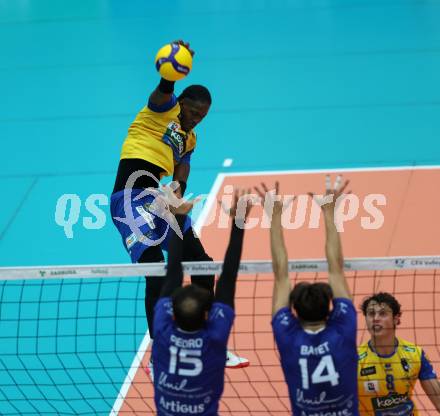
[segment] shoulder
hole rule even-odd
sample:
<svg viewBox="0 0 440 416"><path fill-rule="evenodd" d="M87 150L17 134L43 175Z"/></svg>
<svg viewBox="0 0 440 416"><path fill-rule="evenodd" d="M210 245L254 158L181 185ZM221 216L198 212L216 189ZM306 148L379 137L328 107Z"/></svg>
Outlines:
<svg viewBox="0 0 440 416"><path fill-rule="evenodd" d="M297 318L293 314L289 307L283 307L278 310L273 317L271 322L273 327L274 331L291 329L293 327L299 326L299 322Z"/></svg>
<svg viewBox="0 0 440 416"><path fill-rule="evenodd" d="M234 318L235 314L234 310L228 305L220 302L214 302L209 312L208 319L209 321L216 320L230 320Z"/></svg>
<svg viewBox="0 0 440 416"><path fill-rule="evenodd" d="M411 354L416 354L421 355L422 353L422 347L419 346L412 342L405 340L401 338L397 338L398 340L398 349L404 352Z"/></svg>
<svg viewBox="0 0 440 416"><path fill-rule="evenodd" d="M348 309L353 310L355 310L355 308L352 300L348 298L344 298L338 297L340 298L334 298L333 301L333 305L335 309L338 308L343 312L344 312Z"/></svg>
<svg viewBox="0 0 440 416"><path fill-rule="evenodd" d="M359 361L365 360L367 358L369 351L368 341L358 346L357 350L358 354L358 357Z"/></svg>
<svg viewBox="0 0 440 416"><path fill-rule="evenodd" d="M180 111L180 107L177 98L174 94L172 94L169 100L164 103L160 104L158 104L154 103L151 99L149 100L146 108L150 110L155 113L165 113L174 110Z"/></svg>

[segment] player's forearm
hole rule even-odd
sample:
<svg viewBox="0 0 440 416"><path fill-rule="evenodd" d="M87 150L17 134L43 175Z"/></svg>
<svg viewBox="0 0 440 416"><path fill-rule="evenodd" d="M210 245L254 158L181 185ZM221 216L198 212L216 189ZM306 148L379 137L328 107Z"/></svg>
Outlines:
<svg viewBox="0 0 440 416"><path fill-rule="evenodd" d="M334 220L334 210L328 210L324 212L325 225L326 233L326 242L325 246L326 256L330 273L343 273L343 258L342 247L340 237L335 225Z"/></svg>
<svg viewBox="0 0 440 416"><path fill-rule="evenodd" d="M177 165L176 165L173 176L173 180L179 182L180 188L180 197L183 197L184 194L186 189L186 186L190 172L190 164L188 163L181 163Z"/></svg>
<svg viewBox="0 0 440 416"><path fill-rule="evenodd" d="M182 286L183 278L183 271L181 262L183 254L183 241L177 234L170 230L170 237L168 247L168 260L166 278L164 285L161 292L161 297L170 296L175 289ZM183 215L177 215L176 218L180 229L183 230L183 226L186 217Z"/></svg>
<svg viewBox="0 0 440 416"><path fill-rule="evenodd" d="M149 102L155 105L159 105L164 104L169 101L174 91L174 82L166 80L161 78L160 82L156 88L151 94L149 98Z"/></svg>
<svg viewBox="0 0 440 416"><path fill-rule="evenodd" d="M287 252L284 240L281 219L281 215L273 215L271 223L270 236L271 245L272 265L276 280L288 278L288 261Z"/></svg>
<svg viewBox="0 0 440 416"><path fill-rule="evenodd" d="M228 247L225 256L222 272L217 284L215 297L216 301L224 303L234 308L234 301L237 276L241 258L244 235L244 226L238 227L233 220Z"/></svg>

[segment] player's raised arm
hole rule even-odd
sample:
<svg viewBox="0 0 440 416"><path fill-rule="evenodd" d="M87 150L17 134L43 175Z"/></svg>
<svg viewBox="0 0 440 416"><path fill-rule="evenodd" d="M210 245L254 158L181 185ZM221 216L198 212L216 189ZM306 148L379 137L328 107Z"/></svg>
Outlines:
<svg viewBox="0 0 440 416"><path fill-rule="evenodd" d="M243 191L239 192L235 192L233 203L229 212L232 222L230 237L224 260L222 272L218 281L215 294L215 301L226 304L234 308L234 303L236 283L241 256L243 243L245 222L252 206L252 202L250 196L250 189L247 194Z"/></svg>
<svg viewBox="0 0 440 416"><path fill-rule="evenodd" d="M289 306L289 297L291 289L291 284L288 272L288 257L284 239L281 219L283 208L282 198L278 195L279 187L278 181L275 185L275 190L269 191L265 184L261 184L261 188L255 188L263 201L266 213L271 219L270 237L272 261L272 265L275 277L272 302L272 314L274 315L282 308ZM293 200L292 198L289 202L290 204Z"/></svg>
<svg viewBox="0 0 440 416"><path fill-rule="evenodd" d="M167 103L171 101L174 91L174 87L175 81L169 81L163 78L162 77L158 85L155 89L151 94L149 98L149 106L158 107ZM194 55L194 51L190 47L189 43L182 40L178 40L171 43L177 43L186 47L190 51L191 55Z"/></svg>
<svg viewBox="0 0 440 416"><path fill-rule="evenodd" d="M349 183L348 179L342 186L342 176L337 176L334 186L331 185L330 175L326 175L326 192L324 196L320 198L310 193L314 201L320 205L323 213L325 225L326 235L325 249L329 272L329 283L332 289L334 298L351 298L350 291L344 273L344 264L342 248L340 237L335 224L335 208L341 201L344 196L344 191Z"/></svg>
<svg viewBox="0 0 440 416"><path fill-rule="evenodd" d="M175 232L171 231L171 235L169 240L168 251L168 259L166 279L160 293L160 297L169 297L173 293L175 289L182 286L183 278L182 260L183 254L183 239L178 236ZM192 200L181 204L179 207L172 210L175 214L175 217L180 230L183 230L187 215L198 200Z"/></svg>

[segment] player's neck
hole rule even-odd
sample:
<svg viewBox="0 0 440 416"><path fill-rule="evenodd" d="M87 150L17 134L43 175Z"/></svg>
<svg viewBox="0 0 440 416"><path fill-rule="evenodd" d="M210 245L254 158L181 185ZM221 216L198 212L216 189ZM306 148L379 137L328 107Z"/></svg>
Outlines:
<svg viewBox="0 0 440 416"><path fill-rule="evenodd" d="M326 324L326 322L325 321L315 322L311 322L301 321L301 325L304 330L308 330L314 332L318 331L324 328Z"/></svg>
<svg viewBox="0 0 440 416"><path fill-rule="evenodd" d="M385 356L392 355L395 351L398 341L394 333L390 335L385 337L372 337L370 340L370 346L377 354L381 356Z"/></svg>

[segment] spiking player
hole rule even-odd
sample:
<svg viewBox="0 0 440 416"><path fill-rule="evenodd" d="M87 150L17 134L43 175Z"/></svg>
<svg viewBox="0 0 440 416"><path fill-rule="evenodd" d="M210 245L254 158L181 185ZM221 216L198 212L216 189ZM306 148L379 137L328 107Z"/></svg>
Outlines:
<svg viewBox="0 0 440 416"><path fill-rule="evenodd" d="M366 320L366 325L371 337L369 341L363 344L358 348L359 356L359 368L358 383L360 410L360 415L391 416L415 416L420 415L412 398L413 391L416 381L420 380L421 386L437 410L440 411L440 384L433 368L422 348L412 343L396 337L396 327L400 324L401 312L401 306L395 297L388 293L382 292L366 298L363 302L361 308Z"/></svg>
<svg viewBox="0 0 440 416"><path fill-rule="evenodd" d="M326 179L326 194L323 200L312 198L321 205L326 227L326 254L329 271L328 283L297 283L292 291L288 271L288 259L283 235L281 219L284 204L276 197L278 193L278 182L276 185L275 194L262 185L267 197L272 200L273 208L270 236L273 267L275 277L272 308L272 325L276 343L280 354L282 367L288 387L292 411L295 416L358 416L356 334L357 324L355 311L343 270L343 257L340 239L334 223L335 203L342 197L348 181L341 187L341 177L337 178L335 186L331 190L330 177ZM264 196L262 191L258 189L260 196ZM331 301L334 307L330 312ZM269 208L271 203L264 206Z"/></svg>
<svg viewBox="0 0 440 416"><path fill-rule="evenodd" d="M169 253L167 273L161 296L155 307L154 330L155 339L152 351L153 356L155 400L158 416L183 415L193 414L210 416L217 415L220 397L223 392L227 342L234 319L234 299L237 274L240 261L243 241L245 219L250 209L249 205L242 209L237 209L239 198L236 192L230 215L233 220L229 244L225 256L222 273L217 283L214 300L209 291L193 284L182 287L183 274L181 263L184 247L182 241L173 233L169 242ZM179 226L183 225L185 218L177 215Z"/></svg>
<svg viewBox="0 0 440 416"><path fill-rule="evenodd" d="M172 175L174 180L181 185L176 191L176 196L180 198L184 194L190 171L190 161L196 145L196 135L193 129L207 116L211 103L211 95L206 87L199 85L192 85L184 89L178 97L174 94L174 82L161 78L159 84L151 94L147 105L139 113L130 127L123 145L116 179L111 199L111 210L113 221L121 235L124 246L128 252L133 263L148 263L165 261L161 248L166 249L167 222L152 213L150 209L154 197L150 195L142 196L146 188L157 188L160 178ZM145 306L149 332L152 340L154 331L154 307L159 297L164 279L160 277L147 275L146 279ZM195 237L188 218L183 228L184 240L184 261L212 261L211 257L206 253L199 239ZM192 282L212 292L214 287L214 275L194 276ZM228 352L227 367L237 368L249 365L249 361ZM116 219L125 217L128 208L139 231L133 233L133 227ZM193 54L189 44L178 40ZM150 376L153 364L149 363ZM125 198L127 188L129 197Z"/></svg>

